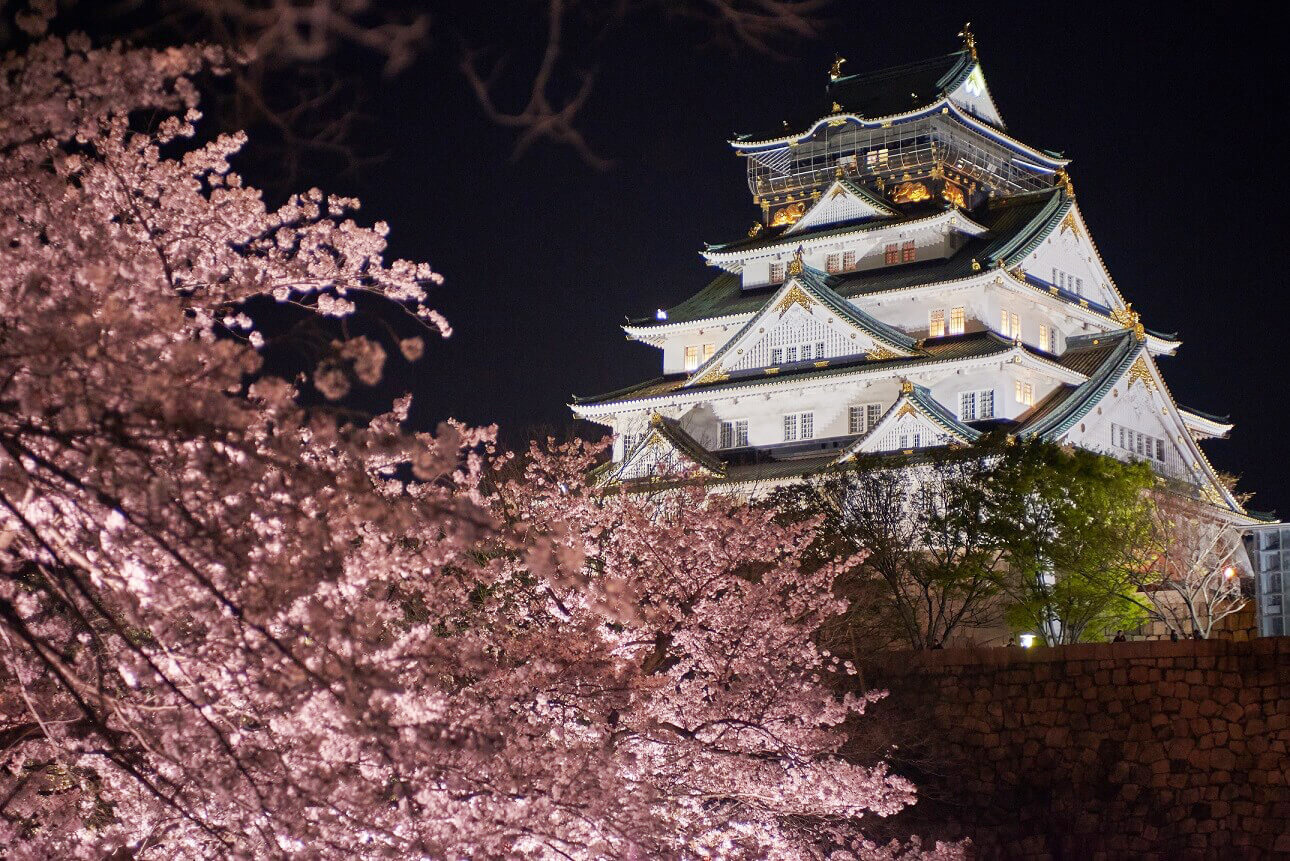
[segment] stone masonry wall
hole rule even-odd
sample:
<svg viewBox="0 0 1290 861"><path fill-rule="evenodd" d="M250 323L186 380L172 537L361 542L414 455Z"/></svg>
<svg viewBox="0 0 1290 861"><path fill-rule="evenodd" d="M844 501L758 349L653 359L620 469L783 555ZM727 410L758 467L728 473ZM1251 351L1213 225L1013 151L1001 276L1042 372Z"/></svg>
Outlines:
<svg viewBox="0 0 1290 861"><path fill-rule="evenodd" d="M873 708L871 720L891 735L859 740L860 748L897 744L892 763L918 784L920 803L879 826L896 834L973 838L975 858L1084 859L1290 858L1290 637L1245 641L1162 641L1041 648L981 648L881 655L861 669L864 685L890 689L891 697Z"/></svg>

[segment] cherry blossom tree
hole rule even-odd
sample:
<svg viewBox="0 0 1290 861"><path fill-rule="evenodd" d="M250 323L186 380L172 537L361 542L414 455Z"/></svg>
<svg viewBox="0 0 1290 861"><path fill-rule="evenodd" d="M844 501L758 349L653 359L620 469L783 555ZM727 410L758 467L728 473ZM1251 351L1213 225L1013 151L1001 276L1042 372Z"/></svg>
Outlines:
<svg viewBox="0 0 1290 861"><path fill-rule="evenodd" d="M620 495L585 478L598 449L576 444L515 459L493 451L492 432L445 422L434 434L404 432L407 402L361 426L343 423L328 408L303 408L291 384L257 375L262 338L238 307L264 295L344 318L358 293L383 296L445 336L449 327L426 303L438 276L423 264L384 260L386 227L355 222L356 202L307 191L274 210L230 168L243 136L197 141L197 74L227 62L216 49L131 50L49 38L3 60L0 89L0 431L0 842L7 858L655 858L955 857L957 847L875 846L863 840L862 814L888 815L913 801L913 787L884 768L839 757L847 726L876 695L845 691L848 668L814 646L814 628L837 608L828 587L853 558L804 573L795 562L815 524L777 525L769 513L686 489L660 498ZM313 387L332 399L379 379L387 356L378 343L352 338L312 372ZM409 361L421 356L421 340L399 345Z"/></svg>

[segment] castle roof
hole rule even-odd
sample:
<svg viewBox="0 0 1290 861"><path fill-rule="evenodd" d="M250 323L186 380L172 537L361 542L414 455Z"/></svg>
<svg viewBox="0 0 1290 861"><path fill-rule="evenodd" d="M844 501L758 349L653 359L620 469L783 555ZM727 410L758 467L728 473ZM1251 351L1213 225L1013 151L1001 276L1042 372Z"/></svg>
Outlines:
<svg viewBox="0 0 1290 861"><path fill-rule="evenodd" d="M844 298L969 277L980 269L1007 262L1036 235L1041 239L1060 219L1066 197L1059 189L1014 199L989 209L973 218L987 230L981 235L970 239L949 258L883 267L866 271L825 276L825 281L833 291ZM698 293L666 311L666 319L642 318L630 320L631 325L643 327L693 321L756 312L780 286L743 289L740 274L726 273L717 277ZM889 220L795 235L793 241L841 232L894 226L904 222ZM724 248L758 246L731 243ZM926 212L919 212L918 217L903 220L912 221L926 217ZM766 243L772 243L778 237L768 237Z"/></svg>

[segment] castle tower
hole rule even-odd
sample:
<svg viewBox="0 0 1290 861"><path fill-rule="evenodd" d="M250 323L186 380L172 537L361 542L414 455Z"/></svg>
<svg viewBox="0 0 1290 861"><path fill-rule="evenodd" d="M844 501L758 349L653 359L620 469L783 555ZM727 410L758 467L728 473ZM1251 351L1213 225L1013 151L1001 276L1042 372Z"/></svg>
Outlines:
<svg viewBox="0 0 1290 861"><path fill-rule="evenodd" d="M1157 365L1181 346L1175 336L1146 330L1101 259L1076 200L1065 158L1012 138L991 96L969 29L961 49L946 56L876 72L844 76L841 57L832 65L822 113L770 134L739 136L729 144L746 163L748 184L759 218L743 238L704 247L703 256L720 274L692 298L624 327L628 337L661 351L662 376L605 395L574 399L574 414L612 429L616 441L606 480L636 483L679 464L737 492L804 476L859 454L910 454L929 447L968 443L990 429L1084 447L1119 458L1145 460L1178 488L1245 520L1241 507L1219 480L1197 443L1232 430L1225 420L1176 404Z"/></svg>

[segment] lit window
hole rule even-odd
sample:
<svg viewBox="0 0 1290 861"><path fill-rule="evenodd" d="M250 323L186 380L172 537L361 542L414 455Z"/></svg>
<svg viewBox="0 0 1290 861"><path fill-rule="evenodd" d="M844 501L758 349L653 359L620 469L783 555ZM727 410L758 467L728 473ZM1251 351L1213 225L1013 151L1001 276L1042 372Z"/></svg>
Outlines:
<svg viewBox="0 0 1290 861"><path fill-rule="evenodd" d="M908 241L903 243L901 250L901 258L902 262L911 262L915 260L916 252L916 244L912 241Z"/></svg>
<svg viewBox="0 0 1290 861"><path fill-rule="evenodd" d="M684 348L684 369L687 371L693 371L699 366L699 346L695 345L689 345Z"/></svg>
<svg viewBox="0 0 1290 861"><path fill-rule="evenodd" d="M866 167L870 169L878 167L886 167L889 155L888 148L884 147L882 148L868 151L865 155Z"/></svg>
<svg viewBox="0 0 1290 861"><path fill-rule="evenodd" d="M724 449L748 446L748 420L743 420L721 421L720 434L720 447Z"/></svg>
<svg viewBox="0 0 1290 861"><path fill-rule="evenodd" d="M897 244L892 243L885 246L884 253L884 263L889 265L899 262L899 256L900 250Z"/></svg>
<svg viewBox="0 0 1290 861"><path fill-rule="evenodd" d="M1019 315L1006 309L1002 309L1000 330L1002 335L1006 337L1017 339L1021 338L1021 329Z"/></svg>
<svg viewBox="0 0 1290 861"><path fill-rule="evenodd" d="M949 335L959 335L964 333L965 329L965 310L962 306L951 309L949 325Z"/></svg>
<svg viewBox="0 0 1290 861"><path fill-rule="evenodd" d="M705 362L712 358L715 352L715 344L710 343L702 345L702 360Z"/></svg>
<svg viewBox="0 0 1290 861"><path fill-rule="evenodd" d="M829 273L836 273L842 270L841 254L837 253L827 254L826 261L826 271Z"/></svg>
<svg viewBox="0 0 1290 861"><path fill-rule="evenodd" d="M857 435L866 433L873 429L881 417L881 406L878 402L849 406L849 420L848 429L850 434Z"/></svg>
<svg viewBox="0 0 1290 861"><path fill-rule="evenodd" d="M1015 399L1017 403L1028 406L1033 405L1033 388L1032 383L1015 380Z"/></svg>
<svg viewBox="0 0 1290 861"><path fill-rule="evenodd" d="M770 264L770 283L780 283L784 281L785 277L785 264L781 262L775 262Z"/></svg>
<svg viewBox="0 0 1290 861"><path fill-rule="evenodd" d="M849 271L854 269L856 265L856 251L846 251L843 255L843 271Z"/></svg>
<svg viewBox="0 0 1290 861"><path fill-rule="evenodd" d="M1056 332L1055 328L1042 323L1039 327L1039 344L1040 348L1050 353L1056 353Z"/></svg>
<svg viewBox="0 0 1290 861"><path fill-rule="evenodd" d="M928 336L934 338L945 336L945 313L943 309L932 310L929 314L929 329Z"/></svg>

